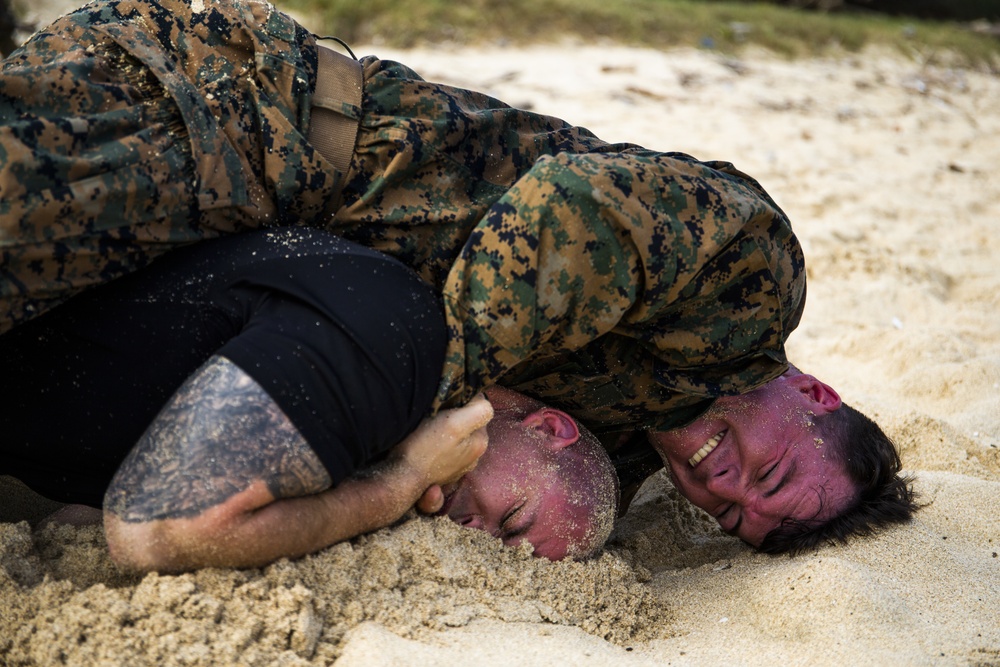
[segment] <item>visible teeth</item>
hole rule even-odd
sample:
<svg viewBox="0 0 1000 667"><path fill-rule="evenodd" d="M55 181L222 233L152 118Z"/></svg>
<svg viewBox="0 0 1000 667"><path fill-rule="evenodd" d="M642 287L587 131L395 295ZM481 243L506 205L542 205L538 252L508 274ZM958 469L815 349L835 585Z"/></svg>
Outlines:
<svg viewBox="0 0 1000 667"><path fill-rule="evenodd" d="M689 460L689 466L694 467L718 446L718 445L727 431L723 430L708 440Z"/></svg>

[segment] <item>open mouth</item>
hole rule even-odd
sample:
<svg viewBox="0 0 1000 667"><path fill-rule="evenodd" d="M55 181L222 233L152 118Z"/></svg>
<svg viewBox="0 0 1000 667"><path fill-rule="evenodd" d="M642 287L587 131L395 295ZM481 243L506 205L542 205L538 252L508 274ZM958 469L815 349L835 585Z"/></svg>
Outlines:
<svg viewBox="0 0 1000 667"><path fill-rule="evenodd" d="M724 429L706 441L704 445L689 459L688 463L693 468L717 447L727 432L727 429Z"/></svg>

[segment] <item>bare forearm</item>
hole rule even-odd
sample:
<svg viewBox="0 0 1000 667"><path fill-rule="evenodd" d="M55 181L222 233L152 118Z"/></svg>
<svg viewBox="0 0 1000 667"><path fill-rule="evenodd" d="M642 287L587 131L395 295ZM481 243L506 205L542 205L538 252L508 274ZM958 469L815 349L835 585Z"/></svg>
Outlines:
<svg viewBox="0 0 1000 667"><path fill-rule="evenodd" d="M424 490L422 481L398 461L383 466L371 476L346 480L336 487L318 494L293 498L275 499L264 483L258 482L233 497L226 504L209 510L196 519L168 519L131 525L110 514L105 521L110 543L126 547L115 554L116 560L133 570L181 571L204 567L253 567L263 565L282 557L297 557L392 524L410 509Z"/></svg>

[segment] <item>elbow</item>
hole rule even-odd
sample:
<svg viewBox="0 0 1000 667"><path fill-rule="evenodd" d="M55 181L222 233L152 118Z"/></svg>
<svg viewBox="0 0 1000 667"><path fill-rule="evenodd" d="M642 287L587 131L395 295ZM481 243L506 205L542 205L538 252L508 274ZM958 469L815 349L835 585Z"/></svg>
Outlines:
<svg viewBox="0 0 1000 667"><path fill-rule="evenodd" d="M134 523L125 521L106 511L104 519L104 529L110 557L117 566L125 571L143 573L165 570L166 561L163 540L156 530L148 523Z"/></svg>
<svg viewBox="0 0 1000 667"><path fill-rule="evenodd" d="M180 526L176 520L164 520L140 522L126 521L108 511L104 513L104 535L108 543L108 551L114 564L128 572L146 573L151 572L172 573L183 572L214 563L205 562L204 546L207 542L196 526L188 525Z"/></svg>
<svg viewBox="0 0 1000 667"><path fill-rule="evenodd" d="M105 509L104 529L110 555L115 564L126 571L172 573L188 571L203 567L254 567L288 554L282 553L270 557L261 554L256 532L248 527L260 508L273 498L262 483L235 495L226 501L192 516L155 519L127 520L114 511Z"/></svg>
<svg viewBox="0 0 1000 667"><path fill-rule="evenodd" d="M159 572L164 573L175 573L195 568L189 556L175 534L164 521L138 522L128 522L109 512L105 512L104 521L104 530L111 560L124 571L139 573Z"/></svg>

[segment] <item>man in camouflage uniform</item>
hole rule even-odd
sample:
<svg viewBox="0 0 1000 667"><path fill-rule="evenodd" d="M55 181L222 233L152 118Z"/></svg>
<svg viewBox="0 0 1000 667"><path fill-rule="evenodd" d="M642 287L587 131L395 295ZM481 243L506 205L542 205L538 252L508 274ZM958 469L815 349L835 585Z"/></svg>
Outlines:
<svg viewBox="0 0 1000 667"><path fill-rule="evenodd" d="M322 227L401 259L446 296L452 342L438 406L458 405L501 376L521 378L529 364L535 370L519 384L533 393L571 403L588 422L662 428L684 407L721 393L739 393L784 372L783 341L798 322L804 299L803 258L786 218L755 182L727 165L607 143L555 119L512 109L476 93L425 83L403 66L367 57L359 134L348 174L338 174L305 140L316 59L313 38L267 4L214 4L196 13L185 3L108 2L85 8L58 21L5 62L0 90L4 97L3 226L4 282L1 326L5 330L83 289L139 268L172 247L256 227L298 224Z"/></svg>
<svg viewBox="0 0 1000 667"><path fill-rule="evenodd" d="M565 409L613 444L626 432L677 428L702 414L716 397L746 394L787 372L784 341L800 320L805 294L803 255L786 217L756 182L726 163L704 163L682 154L653 152L634 145L611 145L558 119L516 110L478 93L425 82L403 65L364 57L362 104L343 103L336 112L358 123L350 164L338 170L309 140L319 50L312 35L266 3L111 0L90 5L55 22L4 62L0 84L0 246L3 254L0 331L12 328L85 289L141 268L171 248L259 227L302 225L320 227L400 259L443 294L449 339L446 360L433 410L462 404L496 381Z"/></svg>

